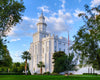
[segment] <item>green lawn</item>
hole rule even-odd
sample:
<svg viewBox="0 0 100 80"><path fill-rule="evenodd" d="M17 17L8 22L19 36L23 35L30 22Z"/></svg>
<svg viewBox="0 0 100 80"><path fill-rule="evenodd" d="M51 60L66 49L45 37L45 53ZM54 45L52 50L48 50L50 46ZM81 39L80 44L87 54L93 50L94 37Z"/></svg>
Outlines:
<svg viewBox="0 0 100 80"><path fill-rule="evenodd" d="M80 75L70 76L68 77L60 75L0 75L0 80L100 80L100 76L86 76L82 75L84 76Z"/></svg>

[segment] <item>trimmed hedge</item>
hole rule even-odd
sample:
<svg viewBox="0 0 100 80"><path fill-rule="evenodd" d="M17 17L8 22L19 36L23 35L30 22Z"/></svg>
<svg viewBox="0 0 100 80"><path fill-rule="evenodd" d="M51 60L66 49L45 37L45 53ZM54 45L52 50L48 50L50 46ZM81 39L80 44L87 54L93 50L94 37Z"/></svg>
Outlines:
<svg viewBox="0 0 100 80"><path fill-rule="evenodd" d="M50 75L50 72L45 72L42 74L46 75Z"/></svg>
<svg viewBox="0 0 100 80"><path fill-rule="evenodd" d="M99 75L96 73L83 73L83 75Z"/></svg>
<svg viewBox="0 0 100 80"><path fill-rule="evenodd" d="M8 72L10 73L6 72L0 72L0 75L25 75L25 73L21 73L15 72Z"/></svg>

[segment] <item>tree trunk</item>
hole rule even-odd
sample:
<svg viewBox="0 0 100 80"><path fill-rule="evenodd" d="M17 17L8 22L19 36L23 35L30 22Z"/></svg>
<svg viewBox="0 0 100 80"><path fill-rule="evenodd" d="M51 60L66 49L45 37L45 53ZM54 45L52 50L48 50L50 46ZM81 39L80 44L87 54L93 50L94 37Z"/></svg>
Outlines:
<svg viewBox="0 0 100 80"><path fill-rule="evenodd" d="M27 75L27 60L26 58L25 65L25 75Z"/></svg>
<svg viewBox="0 0 100 80"><path fill-rule="evenodd" d="M89 72L89 67L88 69L88 74Z"/></svg>
<svg viewBox="0 0 100 80"><path fill-rule="evenodd" d="M92 67L91 69L91 75L92 73Z"/></svg>
<svg viewBox="0 0 100 80"><path fill-rule="evenodd" d="M8 69L8 74L9 72L9 67Z"/></svg>
<svg viewBox="0 0 100 80"><path fill-rule="evenodd" d="M93 73L95 73L94 68L93 69Z"/></svg>
<svg viewBox="0 0 100 80"><path fill-rule="evenodd" d="M100 58L98 54L97 53L97 58L99 65L98 64L100 70Z"/></svg>
<svg viewBox="0 0 100 80"><path fill-rule="evenodd" d="M40 74L42 74L42 66L40 69Z"/></svg>
<svg viewBox="0 0 100 80"><path fill-rule="evenodd" d="M67 77L69 77L69 71L67 71Z"/></svg>

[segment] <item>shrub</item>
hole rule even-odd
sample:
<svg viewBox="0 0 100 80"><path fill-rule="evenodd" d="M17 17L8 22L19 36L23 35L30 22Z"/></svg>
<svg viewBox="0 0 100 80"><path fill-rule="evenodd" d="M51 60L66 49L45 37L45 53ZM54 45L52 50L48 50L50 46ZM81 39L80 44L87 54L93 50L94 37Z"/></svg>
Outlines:
<svg viewBox="0 0 100 80"><path fill-rule="evenodd" d="M50 75L50 72L45 72L42 74L46 75Z"/></svg>
<svg viewBox="0 0 100 80"><path fill-rule="evenodd" d="M8 68L4 67L0 67L0 72L8 72Z"/></svg>
<svg viewBox="0 0 100 80"><path fill-rule="evenodd" d="M83 73L83 75L99 75L96 73Z"/></svg>
<svg viewBox="0 0 100 80"><path fill-rule="evenodd" d="M36 71L34 74L35 75L37 75Z"/></svg>
<svg viewBox="0 0 100 80"><path fill-rule="evenodd" d="M52 75L60 75L58 73L54 73L53 71Z"/></svg>
<svg viewBox="0 0 100 80"><path fill-rule="evenodd" d="M70 75L73 75L73 73L70 73Z"/></svg>
<svg viewBox="0 0 100 80"><path fill-rule="evenodd" d="M6 72L0 72L0 75L24 75L24 73L14 72L8 72L10 73Z"/></svg>
<svg viewBox="0 0 100 80"><path fill-rule="evenodd" d="M28 71L27 75L31 75L30 71Z"/></svg>

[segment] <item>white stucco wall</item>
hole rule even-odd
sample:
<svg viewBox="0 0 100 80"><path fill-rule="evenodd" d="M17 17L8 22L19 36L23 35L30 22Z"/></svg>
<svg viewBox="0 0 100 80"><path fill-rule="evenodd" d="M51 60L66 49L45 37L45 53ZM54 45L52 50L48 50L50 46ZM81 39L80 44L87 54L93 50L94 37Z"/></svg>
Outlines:
<svg viewBox="0 0 100 80"><path fill-rule="evenodd" d="M30 71L32 74L36 72L36 73L40 73L40 70L37 66L37 64L41 61L45 64L45 68L43 68L43 72L48 72L46 71L53 72L53 62L52 64L53 60L52 57L54 52L57 51L64 51L64 49L66 54L67 52L67 44L68 46L67 41L67 39L63 37L60 37L60 38L56 35L53 34L53 35L49 33L46 32L46 26L47 26L45 22L44 16L42 14L39 19L40 19L38 23L37 24L37 28L38 28L37 32L33 34L33 41L30 46L29 52L31 53L31 59L29 63L29 67Z"/></svg>

